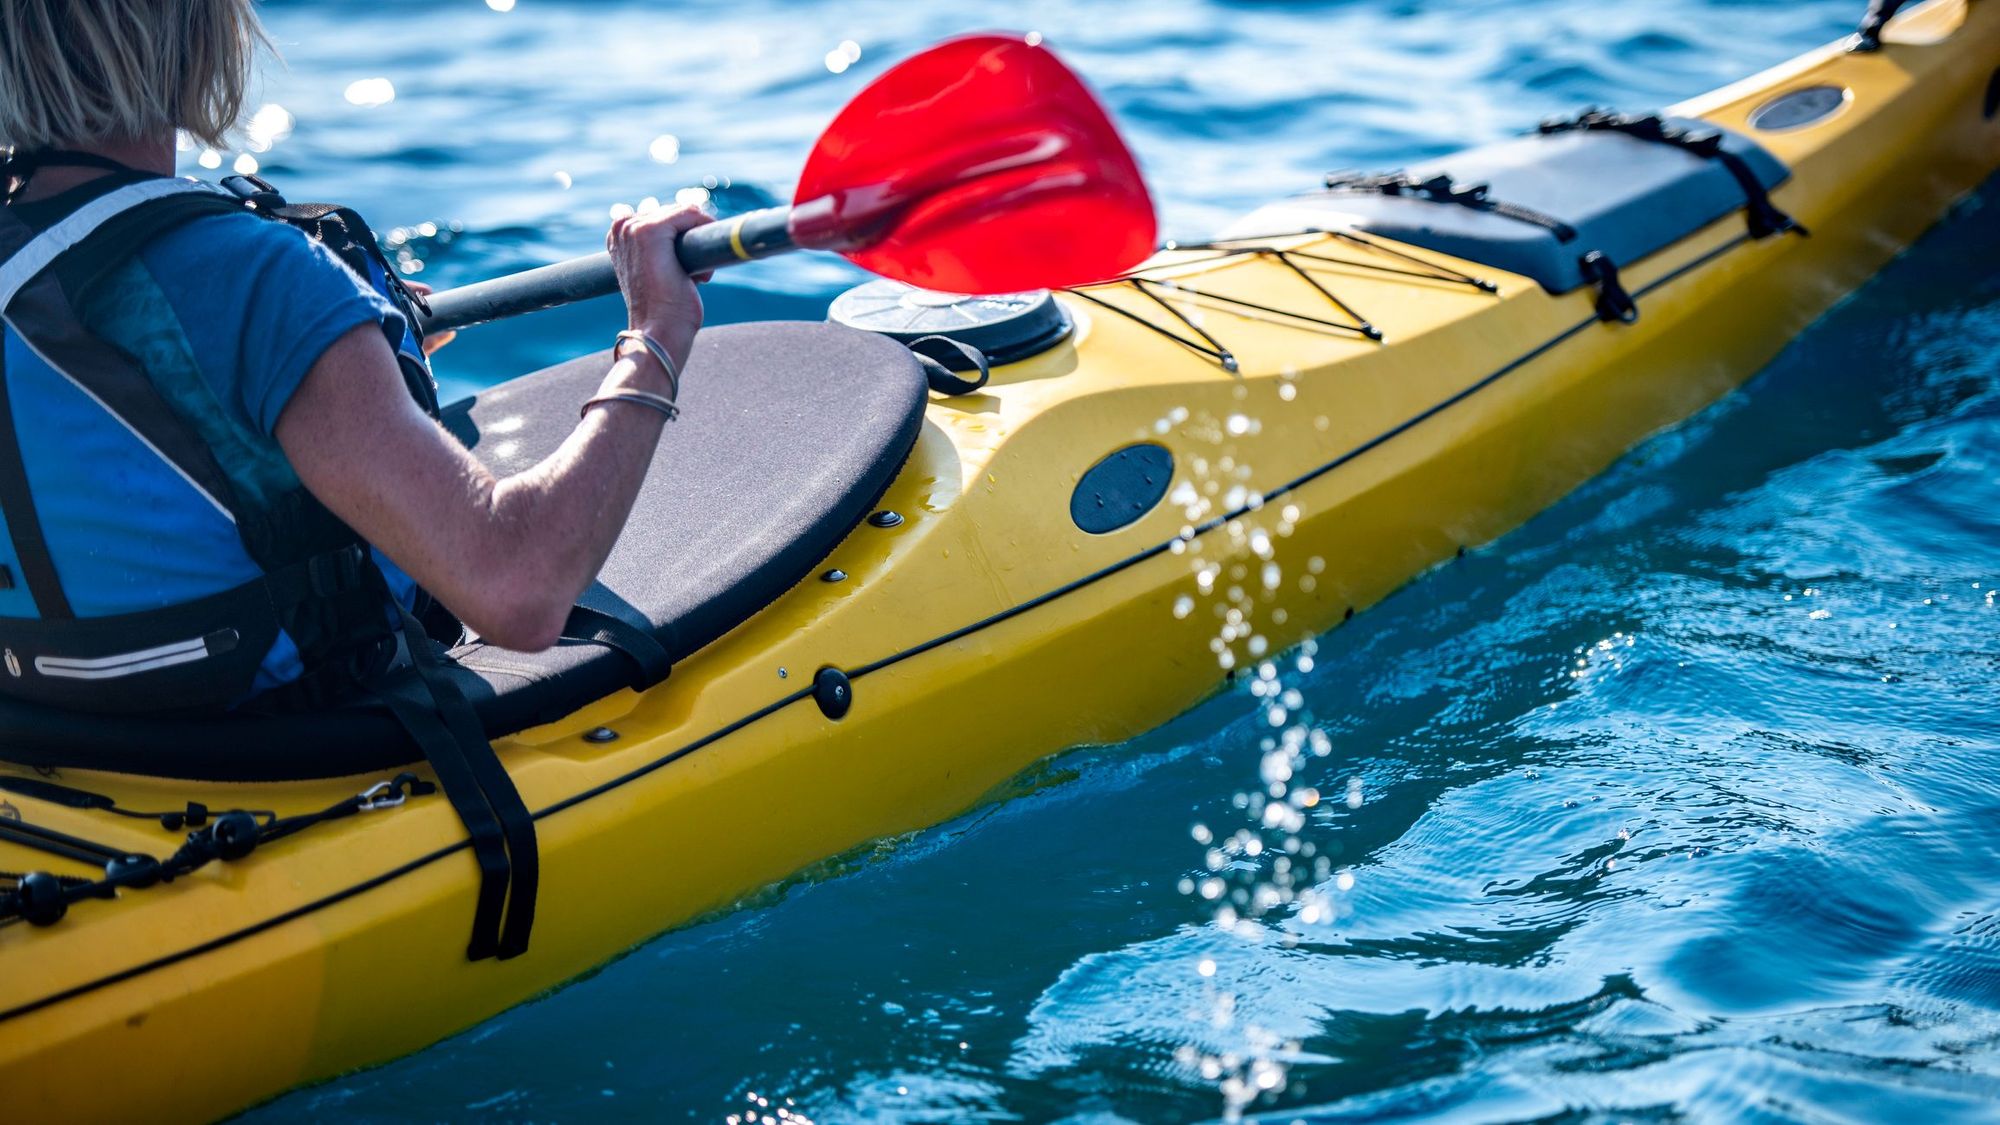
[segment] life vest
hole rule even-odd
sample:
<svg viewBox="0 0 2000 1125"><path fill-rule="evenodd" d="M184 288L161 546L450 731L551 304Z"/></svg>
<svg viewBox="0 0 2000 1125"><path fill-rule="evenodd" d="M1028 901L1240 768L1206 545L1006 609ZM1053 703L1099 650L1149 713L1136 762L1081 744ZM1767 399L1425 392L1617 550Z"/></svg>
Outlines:
<svg viewBox="0 0 2000 1125"><path fill-rule="evenodd" d="M317 709L336 704L382 707L392 713L423 752L468 832L481 876L467 957L511 957L526 951L537 898L539 862L533 819L485 736L479 717L445 671L444 657L415 614L394 600L368 545L287 473L283 487L248 487L225 471L225 457L176 397L176 388L133 355L91 335L76 313L74 297L128 261L153 236L198 217L243 211L290 223L327 246L417 324L421 300L396 279L366 224L350 209L322 204L290 205L266 182L246 175L225 179L222 187L123 170L119 183L37 230L0 207L0 315L9 344L0 359L0 593L27 591L5 604L33 612L0 614L0 694L68 710L164 713L225 710L249 695L264 657L282 632L296 642L304 672L296 681L252 698L251 707ZM102 616L75 614L45 540L22 454L20 420L11 415L11 380L31 376L63 380L229 519L260 574L236 587L156 609ZM414 330L397 349L408 393L431 415L439 414L435 387ZM90 156L73 162L120 167Z"/></svg>
<svg viewBox="0 0 2000 1125"><path fill-rule="evenodd" d="M27 346L11 349L14 360L44 367L35 376L65 379L227 517L261 575L237 587L164 608L105 616L77 616L48 549L16 429L35 420L12 418L8 395L0 395L0 506L14 558L0 562L0 585L24 584L33 614L0 615L0 693L35 702L81 710L151 713L220 709L246 701L264 657L283 631L298 647L303 675L254 701L257 707L317 707L336 701L379 676L396 651L388 589L365 543L293 479L274 491L235 481L197 422L134 356L91 335L74 312L75 296L125 263L154 235L200 217L246 210L299 227L333 251L417 325L415 297L394 278L366 226L351 210L323 205L290 206L264 181L234 176L225 191L196 181L147 177L105 191L37 232L8 210L0 210L0 307L7 332ZM438 413L434 383L414 332L407 332L397 354L409 393L425 410Z"/></svg>

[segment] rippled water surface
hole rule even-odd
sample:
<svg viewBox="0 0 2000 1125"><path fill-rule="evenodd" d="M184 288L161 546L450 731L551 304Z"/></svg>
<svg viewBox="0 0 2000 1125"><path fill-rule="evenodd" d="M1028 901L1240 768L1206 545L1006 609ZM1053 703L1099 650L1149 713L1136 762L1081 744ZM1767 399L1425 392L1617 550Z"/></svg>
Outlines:
<svg viewBox="0 0 2000 1125"><path fill-rule="evenodd" d="M1282 667L1315 754L1291 782L1328 795L1297 829L1250 855L1239 796L1262 787L1269 699L1242 685L1127 745L1075 752L1037 770L1005 801L655 942L585 979L419 1055L285 1098L252 1117L720 1120L782 1108L821 1120L1180 1120L1244 1112L1275 1120L1922 1120L1991 1118L2000 1095L2000 606L2000 195L1990 190L1718 408L1648 444L1524 529L1420 580ZM1501 135L1586 103L1653 106L1733 80L1845 31L1860 0L1326 0L1322 2L696 3L350 1L265 8L287 63L263 91L296 125L253 159L297 196L346 199L407 236L404 258L443 285L595 248L611 206L706 187L729 209L782 199L817 128L880 66L946 33L995 26L1037 29L1090 76L1132 136L1174 235L1193 236L1332 167L1389 167ZM465 389L603 344L619 315L601 304L469 333L444 354L444 378ZM711 320L817 315L857 275L840 263L794 260L738 271L710 288ZM1286 883L1291 905L1231 925L1230 895ZM1282 838L1324 860L1277 876Z"/></svg>

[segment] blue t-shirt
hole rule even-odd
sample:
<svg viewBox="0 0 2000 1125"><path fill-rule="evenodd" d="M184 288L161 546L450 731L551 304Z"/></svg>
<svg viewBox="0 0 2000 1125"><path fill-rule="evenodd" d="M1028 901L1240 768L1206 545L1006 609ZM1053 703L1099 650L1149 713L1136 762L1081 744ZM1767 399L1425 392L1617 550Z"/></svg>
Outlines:
<svg viewBox="0 0 2000 1125"><path fill-rule="evenodd" d="M159 236L88 292L77 308L87 330L134 355L184 416L193 417L231 483L244 495L276 495L299 485L274 436L278 419L312 366L335 340L360 325L377 325L394 346L414 345L401 313L322 245L282 223L246 214L203 217ZM18 335L6 337L9 394L31 489L51 556L75 615L89 617L153 609L224 591L259 575L227 511L94 404L80 386L32 357ZM254 691L294 681L303 670L293 639L281 635L262 661ZM376 551L392 592L407 606L414 600L415 582ZM0 590L0 614L35 616L27 589Z"/></svg>

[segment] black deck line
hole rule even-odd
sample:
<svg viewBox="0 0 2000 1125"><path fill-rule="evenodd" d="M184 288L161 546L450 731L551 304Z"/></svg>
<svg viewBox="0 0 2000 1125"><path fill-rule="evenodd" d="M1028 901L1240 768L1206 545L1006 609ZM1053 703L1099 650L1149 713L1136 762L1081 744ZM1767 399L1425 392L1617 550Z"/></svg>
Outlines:
<svg viewBox="0 0 2000 1125"><path fill-rule="evenodd" d="M360 883L202 943L0 1012L1 1023L218 949L382 886L470 846L468 840L433 851ZM1594 316L1576 324L1486 376L1361 445L1262 495L1266 501L1288 494L1389 441L1497 382L1601 321ZM1177 536L1043 594L951 632L846 671L852 680L917 656L1020 615L1121 572L1170 550ZM532 813L537 821L633 782L813 694L804 687L641 766ZM1745 233L1633 292L1641 296L1753 240ZM1247 504L1227 514L1216 516L1196 527L1195 536L1204 535L1253 510Z"/></svg>

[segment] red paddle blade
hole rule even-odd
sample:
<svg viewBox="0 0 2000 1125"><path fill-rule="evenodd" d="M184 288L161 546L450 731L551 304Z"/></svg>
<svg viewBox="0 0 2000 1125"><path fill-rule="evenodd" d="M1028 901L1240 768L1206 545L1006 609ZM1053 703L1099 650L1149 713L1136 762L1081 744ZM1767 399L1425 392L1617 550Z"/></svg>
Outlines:
<svg viewBox="0 0 2000 1125"><path fill-rule="evenodd" d="M979 295L1078 285L1117 277L1153 253L1156 228L1153 204L1134 160L1093 94L1049 50L1020 36L988 34L952 39L889 69L852 100L821 137L802 173L791 228L799 245L836 250L869 271L928 289Z"/></svg>

